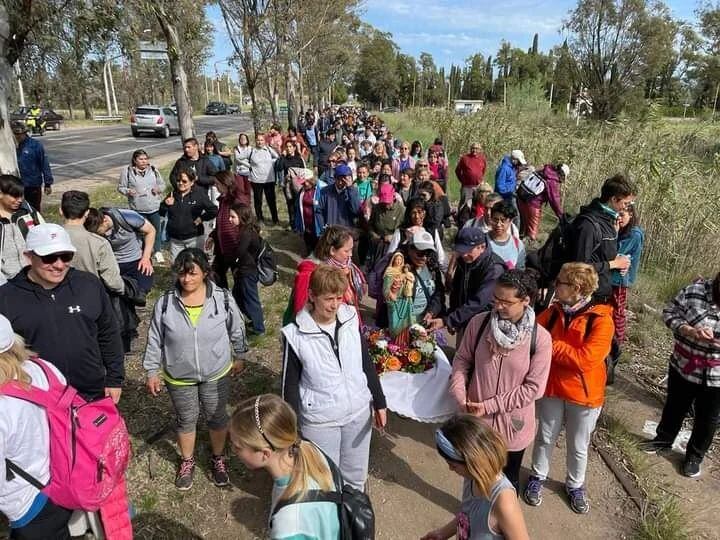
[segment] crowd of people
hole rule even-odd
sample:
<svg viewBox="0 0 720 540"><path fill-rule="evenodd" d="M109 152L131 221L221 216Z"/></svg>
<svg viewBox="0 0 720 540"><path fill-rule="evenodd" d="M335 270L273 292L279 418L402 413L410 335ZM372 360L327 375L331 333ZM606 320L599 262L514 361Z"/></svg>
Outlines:
<svg viewBox="0 0 720 540"><path fill-rule="evenodd" d="M180 490L192 489L196 460L197 426L201 411L209 430L211 479L217 487L229 484L226 441L247 468L267 470L273 480L269 526L271 538L338 539L342 525L335 502L321 497L302 502L308 494L366 488L373 427L382 431L388 422L388 402L370 353L365 328L378 326L400 340L411 324L456 338L447 390L457 413L434 432L439 458L465 480L456 518L422 538L529 538L519 499L539 507L558 437L564 425L567 440L565 492L571 510L581 515L591 508L585 481L589 444L625 342L628 290L636 280L645 238L635 204L637 189L621 173L605 180L597 196L573 218L563 208L560 192L571 171L565 162L532 167L520 149L500 157L493 186L486 182L488 161L479 142L472 142L454 169L461 199L454 210L451 205L449 163L441 138L429 145L397 139L380 118L356 107L307 111L285 135L277 125L253 139L243 132L232 150L209 131L204 142L189 138L166 183L143 149L134 152L116 187L128 199L126 208L91 207L88 193L65 190L60 203L63 225L44 222L39 208L43 184L48 194L53 181L26 132L15 128L19 156L35 152L35 166L20 165L20 177L0 176L0 242L2 258L0 296L0 383L17 381L43 389L49 381L31 360L41 358L84 399L121 401L125 360L141 323L135 308L146 304L156 266L169 256L175 284L153 306L143 358L147 391L157 397L166 388L174 412L179 456L174 485ZM693 402L695 421L682 473L696 477L718 425L720 401L720 274L685 287L663 312L674 338L667 397L656 438L642 445L647 452L669 450ZM251 396L228 415L229 390L255 335L267 331L257 281L264 227L281 229L276 194L286 199L288 229L304 247L283 321L281 395ZM89 513L57 504L23 476L0 475L0 510L8 517L14 539L69 538L68 524L86 523ZM4 395L0 385L0 457L14 462L47 484L52 460L44 411L33 404ZM542 247L537 244L542 207L548 204L560 222ZM100 514L109 538L125 538L132 525ZM519 471L525 452L532 445L531 474L523 484ZM363 303L368 295L377 301L374 314ZM113 502L128 509L124 491Z"/></svg>

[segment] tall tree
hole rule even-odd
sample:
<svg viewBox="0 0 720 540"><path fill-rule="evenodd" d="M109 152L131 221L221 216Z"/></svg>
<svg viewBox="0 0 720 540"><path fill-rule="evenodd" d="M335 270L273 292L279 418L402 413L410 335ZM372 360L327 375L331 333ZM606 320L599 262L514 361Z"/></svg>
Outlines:
<svg viewBox="0 0 720 540"><path fill-rule="evenodd" d="M397 73L397 48L390 38L389 34L374 31L370 40L361 48L359 58L358 67L355 77L355 89L361 100L382 106L387 104L397 97L399 88Z"/></svg>
<svg viewBox="0 0 720 540"><path fill-rule="evenodd" d="M623 109L625 103L635 89L643 87L642 82L660 66L667 62L677 30L669 14L668 8L662 2L641 0L580 0L564 25L569 34L569 46L578 62L583 83L587 88L593 103L593 116L603 119L614 117Z"/></svg>

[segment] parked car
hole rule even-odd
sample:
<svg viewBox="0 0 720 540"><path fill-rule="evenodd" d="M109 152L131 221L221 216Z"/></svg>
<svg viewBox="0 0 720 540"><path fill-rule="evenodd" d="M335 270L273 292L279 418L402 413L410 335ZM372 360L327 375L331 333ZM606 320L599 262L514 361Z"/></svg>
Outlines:
<svg viewBox="0 0 720 540"><path fill-rule="evenodd" d="M45 129L60 130L64 119L63 115L57 113L51 109L42 109L40 120L45 123ZM22 106L10 115L11 122L13 120L21 120L26 122L29 114L30 107Z"/></svg>
<svg viewBox="0 0 720 540"><path fill-rule="evenodd" d="M223 115L227 114L227 105L222 102L211 102L206 106L205 114L210 115Z"/></svg>
<svg viewBox="0 0 720 540"><path fill-rule="evenodd" d="M240 108L238 104L230 104L228 105L227 106L227 114L236 114L240 113Z"/></svg>
<svg viewBox="0 0 720 540"><path fill-rule="evenodd" d="M176 102L172 102L168 107L173 110L176 115L177 115L177 106Z"/></svg>
<svg viewBox="0 0 720 540"><path fill-rule="evenodd" d="M392 106L390 107L386 107L381 110L382 113L399 113L400 111L401 110L397 107Z"/></svg>
<svg viewBox="0 0 720 540"><path fill-rule="evenodd" d="M130 118L132 136L137 137L144 133L152 133L166 138L173 134L180 134L179 122L177 114L169 107L164 107L153 105L144 105L136 107Z"/></svg>

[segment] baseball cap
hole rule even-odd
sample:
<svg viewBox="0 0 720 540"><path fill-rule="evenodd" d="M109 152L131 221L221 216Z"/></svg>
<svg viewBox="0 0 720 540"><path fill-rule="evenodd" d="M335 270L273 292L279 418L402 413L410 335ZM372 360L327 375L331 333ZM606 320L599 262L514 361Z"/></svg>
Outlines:
<svg viewBox="0 0 720 540"><path fill-rule="evenodd" d="M16 134L25 133L28 131L27 126L23 121L19 120L15 120L11 122L11 128L12 132Z"/></svg>
<svg viewBox="0 0 720 540"><path fill-rule="evenodd" d="M334 171L334 176L335 178L343 176L352 176L352 172L351 168L347 165L343 163L342 163L336 167Z"/></svg>
<svg viewBox="0 0 720 540"><path fill-rule="evenodd" d="M436 251L434 240L432 235L428 232L424 230L415 231L408 244L412 246L416 249L422 251L427 250L431 250Z"/></svg>
<svg viewBox="0 0 720 540"><path fill-rule="evenodd" d="M395 191L391 184L381 184L379 191L379 202L385 204L390 204L394 202L395 195Z"/></svg>
<svg viewBox="0 0 720 540"><path fill-rule="evenodd" d="M560 168L563 173L564 177L566 178L568 177L570 173L570 169L568 165L563 163L563 164L560 165Z"/></svg>
<svg viewBox="0 0 720 540"><path fill-rule="evenodd" d="M521 150L513 150L511 153L511 158L513 158L520 162L523 166L527 164L524 154Z"/></svg>
<svg viewBox="0 0 720 540"><path fill-rule="evenodd" d="M40 256L64 252L76 252L76 248L74 247L68 234L62 226L50 223L42 223L29 229L26 239L26 250L31 251Z"/></svg>
<svg viewBox="0 0 720 540"><path fill-rule="evenodd" d="M487 241L486 234L478 228L472 227L468 227L460 230L456 238L454 249L457 253L464 254L468 252L478 245L486 245Z"/></svg>
<svg viewBox="0 0 720 540"><path fill-rule="evenodd" d="M7 318L0 314L0 353L3 353L7 351L12 347L15 342L15 334L12 328L11 324Z"/></svg>

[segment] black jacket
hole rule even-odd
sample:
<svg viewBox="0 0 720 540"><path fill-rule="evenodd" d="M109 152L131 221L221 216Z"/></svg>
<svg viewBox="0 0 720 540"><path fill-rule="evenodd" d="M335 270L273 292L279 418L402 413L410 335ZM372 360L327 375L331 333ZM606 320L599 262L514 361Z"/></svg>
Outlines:
<svg viewBox="0 0 720 540"><path fill-rule="evenodd" d="M236 250L233 256L232 268L236 277L244 277L258 274L257 265L257 259L260 248L260 237L255 230L242 228L238 237Z"/></svg>
<svg viewBox="0 0 720 540"><path fill-rule="evenodd" d="M27 201L23 201L18 209L13 213L9 219L3 218L0 217L0 247L3 243L4 229L2 225L11 223L17 225L24 239L25 238L30 228L35 225L41 223L41 218L39 214Z"/></svg>
<svg viewBox="0 0 720 540"><path fill-rule="evenodd" d="M175 190L177 187L177 181L180 173L187 170L192 170L196 176L196 185L202 186L207 191L210 187L214 185L214 175L218 172L216 167L206 157L201 155L198 160L190 160L184 153L176 162L170 174L170 182Z"/></svg>
<svg viewBox="0 0 720 540"><path fill-rule="evenodd" d="M595 199L587 206L581 207L580 212L572 224L575 234L571 236L569 246L569 261L588 263L596 269L599 279L599 287L593 296L598 301L604 303L608 301L612 294L611 272L609 264L617 255L617 240L618 236L615 226L615 218L602 207L599 199Z"/></svg>
<svg viewBox="0 0 720 540"><path fill-rule="evenodd" d="M56 365L69 382L85 399L94 399L104 396L104 387L121 387L124 379L124 357L119 327L108 296L101 281L95 276L89 273L70 268L64 280L54 288L47 290L30 280L27 275L29 267L27 267L0 289L0 312L9 319L15 332L24 337L30 349L38 353L40 357Z"/></svg>
<svg viewBox="0 0 720 540"><path fill-rule="evenodd" d="M169 239L184 240L203 235L204 231L203 224L195 225L194 220L200 218L204 221L209 221L216 217L218 209L210 200L205 189L194 184L189 193L182 195L176 190L173 191L174 204L168 207L163 199L159 211L161 216L167 215L168 219L166 228Z"/></svg>
<svg viewBox="0 0 720 540"><path fill-rule="evenodd" d="M472 263L468 264L459 256L457 260L457 266L453 278L450 296L450 303L449 314L447 318L447 326L456 329L464 328L473 316L491 308L495 284L498 278L503 274L506 269L503 261L487 247L481 256Z"/></svg>

